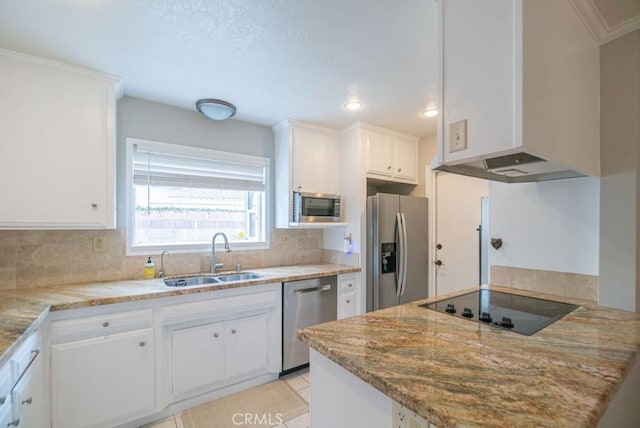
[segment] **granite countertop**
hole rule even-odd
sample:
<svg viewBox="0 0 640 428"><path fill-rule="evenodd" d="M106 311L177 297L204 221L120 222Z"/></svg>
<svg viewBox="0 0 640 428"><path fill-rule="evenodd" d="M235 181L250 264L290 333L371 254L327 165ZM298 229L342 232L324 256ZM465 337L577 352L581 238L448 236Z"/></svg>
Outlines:
<svg viewBox="0 0 640 428"><path fill-rule="evenodd" d="M304 279L360 271L359 267L331 264L310 264L253 269L249 271L261 274L262 278L222 284L181 287L168 287L163 283L163 279L135 280L33 288L0 291L0 366L5 364L19 345L34 331L49 312L70 309L103 305L180 295L215 291L225 289L252 286L269 283ZM217 274L232 273L236 272L217 272ZM190 275L179 275L183 277Z"/></svg>
<svg viewBox="0 0 640 428"><path fill-rule="evenodd" d="M499 287L490 286L494 290L579 304L579 308L532 336L526 336L480 323L454 318L449 315L421 308L417 305L469 292L475 289L466 290L303 329L298 332L298 337L312 348L335 362L383 393L441 428L455 426L595 426L604 412L609 401L633 365L640 349L640 314L600 307L589 302Z"/></svg>

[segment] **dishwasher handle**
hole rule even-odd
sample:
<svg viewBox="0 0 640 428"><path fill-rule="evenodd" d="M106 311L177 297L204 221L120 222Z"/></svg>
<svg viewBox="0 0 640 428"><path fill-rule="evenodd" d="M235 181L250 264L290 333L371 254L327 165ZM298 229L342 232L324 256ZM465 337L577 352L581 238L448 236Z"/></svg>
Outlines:
<svg viewBox="0 0 640 428"><path fill-rule="evenodd" d="M323 285L315 287L297 290L295 290L295 295L300 295L308 293L318 292L322 292L331 290L331 284L325 284L327 285Z"/></svg>

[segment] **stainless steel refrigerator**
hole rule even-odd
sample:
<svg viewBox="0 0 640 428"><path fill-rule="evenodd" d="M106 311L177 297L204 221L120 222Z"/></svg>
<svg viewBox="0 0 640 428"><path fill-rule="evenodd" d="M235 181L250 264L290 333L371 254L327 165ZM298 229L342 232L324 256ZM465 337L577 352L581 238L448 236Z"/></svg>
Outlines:
<svg viewBox="0 0 640 428"><path fill-rule="evenodd" d="M367 198L367 312L426 298L428 295L428 262L427 258L428 244L428 198L379 193Z"/></svg>

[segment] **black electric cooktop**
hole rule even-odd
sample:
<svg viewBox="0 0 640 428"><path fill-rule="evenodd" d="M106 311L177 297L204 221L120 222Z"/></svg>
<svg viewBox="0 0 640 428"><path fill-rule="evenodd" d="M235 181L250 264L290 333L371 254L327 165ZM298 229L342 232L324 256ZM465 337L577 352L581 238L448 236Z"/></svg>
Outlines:
<svg viewBox="0 0 640 428"><path fill-rule="evenodd" d="M531 335L566 315L578 307L577 305L489 290L481 288L481 290L431 303L419 305L424 308L448 314L455 317L492 325L492 326L516 332L525 335Z"/></svg>

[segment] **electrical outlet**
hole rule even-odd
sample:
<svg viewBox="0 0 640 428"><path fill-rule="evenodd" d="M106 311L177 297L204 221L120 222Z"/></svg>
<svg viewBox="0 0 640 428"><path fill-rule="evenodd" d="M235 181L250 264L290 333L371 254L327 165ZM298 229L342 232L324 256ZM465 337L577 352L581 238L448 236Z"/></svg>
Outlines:
<svg viewBox="0 0 640 428"><path fill-rule="evenodd" d="M405 412L406 410L405 408L395 401L393 401L392 404L392 413L393 411L392 426L394 428L407 428L407 420Z"/></svg>
<svg viewBox="0 0 640 428"><path fill-rule="evenodd" d="M451 153L467 149L467 119L449 124L449 152Z"/></svg>
<svg viewBox="0 0 640 428"><path fill-rule="evenodd" d="M407 408L394 401L392 403L392 413L393 411L392 426L394 428L429 428L429 425L426 420L418 415Z"/></svg>
<svg viewBox="0 0 640 428"><path fill-rule="evenodd" d="M93 252L96 253L104 252L105 251L104 244L104 236L94 236L93 239Z"/></svg>

